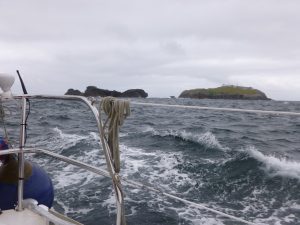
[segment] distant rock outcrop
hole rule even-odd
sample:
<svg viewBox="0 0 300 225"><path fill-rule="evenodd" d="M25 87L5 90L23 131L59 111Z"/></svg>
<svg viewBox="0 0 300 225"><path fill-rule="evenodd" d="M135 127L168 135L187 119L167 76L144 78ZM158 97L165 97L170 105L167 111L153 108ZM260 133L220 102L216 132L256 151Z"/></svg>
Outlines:
<svg viewBox="0 0 300 225"><path fill-rule="evenodd" d="M100 89L94 86L88 86L85 91L84 94L84 96L98 96L105 97L107 96L120 97L121 94L122 93L114 90L112 91L104 89Z"/></svg>
<svg viewBox="0 0 300 225"><path fill-rule="evenodd" d="M68 89L68 91L64 94L67 95L83 95L83 93L78 90L72 89Z"/></svg>
<svg viewBox="0 0 300 225"><path fill-rule="evenodd" d="M186 90L182 92L179 96L179 98L190 98L205 99L203 98L212 99L228 99L249 100L270 100L262 91L249 87L245 87L229 85L230 86L224 86L216 88L202 89L196 89Z"/></svg>
<svg viewBox="0 0 300 225"><path fill-rule="evenodd" d="M121 97L133 97L144 98L148 97L148 95L144 90L140 89L130 89L126 91L121 94Z"/></svg>
<svg viewBox="0 0 300 225"><path fill-rule="evenodd" d="M104 97L108 96L119 97L131 97L144 98L148 97L148 95L144 90L140 89L130 89L124 92L119 92L114 90L112 91L104 89L100 89L94 86L88 86L85 91L83 93L78 90L70 89L64 94L67 95L74 95L87 96L85 97L91 96L95 97L97 96Z"/></svg>

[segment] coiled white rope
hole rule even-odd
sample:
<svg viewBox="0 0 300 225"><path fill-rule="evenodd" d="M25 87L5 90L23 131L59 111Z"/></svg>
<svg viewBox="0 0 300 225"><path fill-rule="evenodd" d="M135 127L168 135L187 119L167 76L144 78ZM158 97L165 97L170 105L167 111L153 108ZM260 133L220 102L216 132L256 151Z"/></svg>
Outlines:
<svg viewBox="0 0 300 225"><path fill-rule="evenodd" d="M109 151L107 154L107 163L111 166L108 166L113 182L116 193L117 199L117 220L116 225L126 225L125 213L124 200L124 196L122 188L121 181L119 176L120 168L120 163L119 140L119 128L123 123L126 117L130 115L130 109L129 102L122 100L118 100L112 97L106 97L101 100L99 107L99 117L101 130L100 135L101 140L105 139L103 147L105 152ZM108 117L102 126L101 110L103 110ZM107 128L108 122L109 124Z"/></svg>
<svg viewBox="0 0 300 225"><path fill-rule="evenodd" d="M119 140L119 127L123 124L125 119L130 115L130 110L129 101L119 100L118 100L113 97L106 97L101 100L99 112L103 110L107 116L107 118L103 126L104 129L107 129L107 134L105 134L111 153L116 173L120 173L120 163ZM107 127L107 123L109 122L108 129Z"/></svg>

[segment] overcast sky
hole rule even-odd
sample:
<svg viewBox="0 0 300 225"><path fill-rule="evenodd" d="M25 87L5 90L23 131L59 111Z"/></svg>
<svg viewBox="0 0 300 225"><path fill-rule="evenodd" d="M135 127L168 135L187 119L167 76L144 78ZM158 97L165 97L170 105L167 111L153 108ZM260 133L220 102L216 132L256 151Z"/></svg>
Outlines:
<svg viewBox="0 0 300 225"><path fill-rule="evenodd" d="M64 94L69 87L83 91L89 85L122 91L132 88L142 88L152 97L168 97L172 95L178 96L184 89L216 87L225 84L229 84L254 87L263 91L271 98L281 100L300 100L300 0L294 0L125 0L121 1L107 0L28 0L24 1L0 0L0 72L15 74L15 70L19 69L25 81L28 91L33 94ZM14 92L20 92L20 87L17 83L14 88Z"/></svg>

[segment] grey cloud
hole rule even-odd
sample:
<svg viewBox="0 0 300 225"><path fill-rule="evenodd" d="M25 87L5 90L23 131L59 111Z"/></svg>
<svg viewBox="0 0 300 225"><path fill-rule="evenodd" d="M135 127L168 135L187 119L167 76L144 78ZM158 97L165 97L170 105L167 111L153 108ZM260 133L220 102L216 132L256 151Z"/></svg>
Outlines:
<svg viewBox="0 0 300 225"><path fill-rule="evenodd" d="M279 99L288 99L289 94L300 99L298 79L300 71L300 33L298 26L300 19L300 1L268 0L264 1L256 0L249 1L229 0L162 0L142 1L138 0L118 1L99 1L93 0L86 2L81 0L53 1L30 0L22 1L0 1L0 71L14 73L15 69L21 69L33 92L52 92L56 94L62 94L70 87L82 89L93 84L106 88L123 90L129 88L139 87L144 88L154 97L174 95L184 89L200 87L208 87L229 83L251 86L259 86L262 90L266 89L270 97L274 96ZM279 94L278 89L287 94ZM285 89L282 83L291 88Z"/></svg>

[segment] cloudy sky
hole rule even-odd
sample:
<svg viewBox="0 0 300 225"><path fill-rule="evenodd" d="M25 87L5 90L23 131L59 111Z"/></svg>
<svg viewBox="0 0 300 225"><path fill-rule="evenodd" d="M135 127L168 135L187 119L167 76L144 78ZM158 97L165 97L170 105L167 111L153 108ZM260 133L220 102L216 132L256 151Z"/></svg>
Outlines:
<svg viewBox="0 0 300 225"><path fill-rule="evenodd" d="M15 74L15 70L19 69L26 83L28 91L33 94L64 94L69 87L83 91L89 85L122 91L132 88L142 88L148 92L151 97L168 97L172 95L178 96L182 90L203 87L214 87L224 84L229 84L255 87L263 91L271 98L281 100L300 100L300 1L295 0L122 0L28 0L24 1L0 0L0 72ZM14 88L14 92L20 92L20 87L17 83Z"/></svg>

